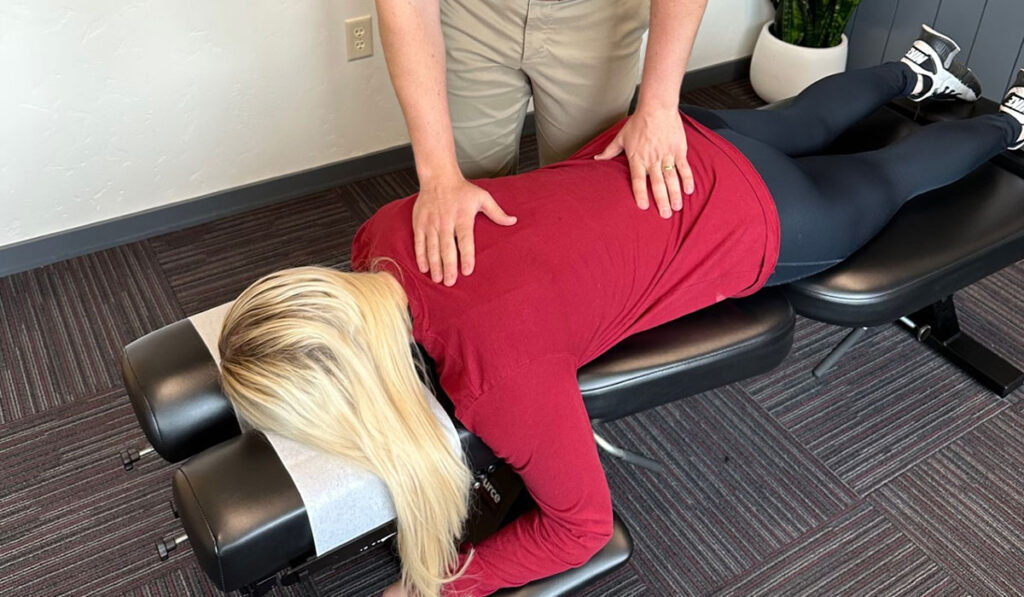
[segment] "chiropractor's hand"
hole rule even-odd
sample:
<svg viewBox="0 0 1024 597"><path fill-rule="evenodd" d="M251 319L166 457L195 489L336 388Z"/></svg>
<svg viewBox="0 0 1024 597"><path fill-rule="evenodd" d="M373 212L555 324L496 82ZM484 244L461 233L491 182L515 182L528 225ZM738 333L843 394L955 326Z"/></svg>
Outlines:
<svg viewBox="0 0 1024 597"><path fill-rule="evenodd" d="M656 207L663 218L669 218L673 211L682 210L682 194L693 194L694 186L693 175L687 161L687 144L681 118L678 109L666 109L636 110L613 140L595 159L602 160L610 159L625 151L630 167L634 197L638 207L647 210L650 204L647 189L647 180L649 177Z"/></svg>
<svg viewBox="0 0 1024 597"><path fill-rule="evenodd" d="M433 183L422 183L419 195L415 201L412 217L417 265L421 273L429 273L434 282L452 286L458 277L460 261L462 275L470 275L475 266L474 223L477 212L482 212L495 223L505 226L515 225L516 217L507 215L488 192L460 176Z"/></svg>

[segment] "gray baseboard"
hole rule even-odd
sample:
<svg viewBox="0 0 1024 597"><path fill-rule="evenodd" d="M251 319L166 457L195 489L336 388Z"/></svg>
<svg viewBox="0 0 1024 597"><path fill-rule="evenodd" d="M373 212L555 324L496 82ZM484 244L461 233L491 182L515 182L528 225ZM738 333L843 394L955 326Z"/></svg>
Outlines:
<svg viewBox="0 0 1024 597"><path fill-rule="evenodd" d="M701 88L730 82L748 78L750 70L751 58L746 57L706 67L689 72L685 76L682 86L681 93L686 93Z"/></svg>
<svg viewBox="0 0 1024 597"><path fill-rule="evenodd" d="M408 145L360 157L274 178L180 202L0 247L0 277L127 243L178 230L349 183L364 178L413 166L413 155ZM746 58L688 72L681 92L744 78L748 75L750 59ZM535 130L533 117L530 113L524 126L524 134L533 134Z"/></svg>

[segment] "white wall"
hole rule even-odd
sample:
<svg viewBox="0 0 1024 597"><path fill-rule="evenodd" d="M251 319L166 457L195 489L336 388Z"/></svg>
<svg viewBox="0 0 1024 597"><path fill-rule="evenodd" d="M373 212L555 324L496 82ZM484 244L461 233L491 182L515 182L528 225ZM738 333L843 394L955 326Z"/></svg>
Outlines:
<svg viewBox="0 0 1024 597"><path fill-rule="evenodd" d="M0 247L408 143L399 108L391 88L377 34L374 57L348 63L344 57L344 19L374 12L373 0L1 0L0 5ZM758 28L770 15L769 0L711 0L690 64L690 70L748 55Z"/></svg>
<svg viewBox="0 0 1024 597"><path fill-rule="evenodd" d="M708 6L695 42L689 66L690 70L733 60L751 55L753 47L762 26L773 17L774 11L769 0L708 0Z"/></svg>

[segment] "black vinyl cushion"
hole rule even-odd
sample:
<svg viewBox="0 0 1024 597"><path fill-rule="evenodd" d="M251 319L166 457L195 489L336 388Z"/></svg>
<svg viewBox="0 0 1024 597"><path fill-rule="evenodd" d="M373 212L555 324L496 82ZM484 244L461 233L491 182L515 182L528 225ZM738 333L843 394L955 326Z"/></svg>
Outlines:
<svg viewBox="0 0 1024 597"><path fill-rule="evenodd" d="M820 321L850 327L882 325L899 319L1024 258L1024 158L1008 152L959 181L911 200L876 237L847 260L826 272L788 285L785 292L798 313ZM839 154L876 148L921 126L899 112L903 109L886 107L841 137L831 150ZM952 104L924 110L918 117L923 122L968 116L995 109L981 101L977 104Z"/></svg>
<svg viewBox="0 0 1024 597"><path fill-rule="evenodd" d="M259 432L248 432L210 449L182 465L175 473L172 484L174 498L180 518L200 565L215 584L225 591L230 591L275 573L297 558L308 554L315 544L302 500L289 475L268 440Z"/></svg>
<svg viewBox="0 0 1024 597"><path fill-rule="evenodd" d="M122 372L129 398L141 427L153 448L167 461L177 462L239 434L240 430L232 405L221 390L219 371L205 344L189 320L185 319L166 326L138 339L126 346L122 355Z"/></svg>
<svg viewBox="0 0 1024 597"><path fill-rule="evenodd" d="M731 383L771 370L783 360L792 346L795 319L791 307L779 290L765 289L750 297L723 302L625 339L610 350L579 370L578 379L588 413L592 419L612 420L710 389Z"/></svg>

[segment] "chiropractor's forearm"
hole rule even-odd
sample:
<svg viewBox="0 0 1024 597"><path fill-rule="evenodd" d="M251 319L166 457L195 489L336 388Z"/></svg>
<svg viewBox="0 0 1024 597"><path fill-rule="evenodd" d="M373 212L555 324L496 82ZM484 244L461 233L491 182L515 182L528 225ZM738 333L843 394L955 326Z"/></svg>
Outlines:
<svg viewBox="0 0 1024 597"><path fill-rule="evenodd" d="M677 108L679 101L679 94L686 67L699 26L707 4L707 0L652 0L648 41L638 102L638 110Z"/></svg>
<svg viewBox="0 0 1024 597"><path fill-rule="evenodd" d="M413 147L417 173L421 184L461 176L457 162L447 99L445 64L445 51L440 21L439 0L376 0L381 39L391 79L400 103Z"/></svg>

